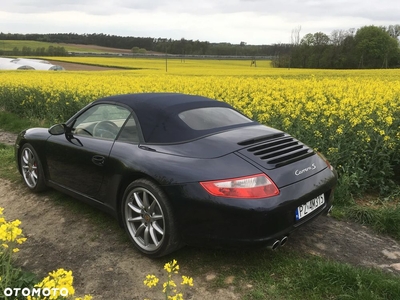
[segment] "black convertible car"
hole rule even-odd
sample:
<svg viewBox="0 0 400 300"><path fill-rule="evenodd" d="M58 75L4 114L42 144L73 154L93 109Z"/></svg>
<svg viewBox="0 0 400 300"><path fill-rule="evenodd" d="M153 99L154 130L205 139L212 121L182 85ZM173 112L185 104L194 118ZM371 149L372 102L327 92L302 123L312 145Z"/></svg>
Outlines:
<svg viewBox="0 0 400 300"><path fill-rule="evenodd" d="M165 255L186 244L226 247L266 245L274 249L284 244L293 230L331 208L337 177L336 172L323 156L286 133L260 124L247 118L226 103L198 96L169 93L144 93L113 96L97 100L85 107L63 124L57 124L49 129L34 128L23 131L18 136L15 149L18 167L27 186L35 192L51 187L78 198L110 213L117 218L124 227L135 246L146 255L155 257Z"/></svg>

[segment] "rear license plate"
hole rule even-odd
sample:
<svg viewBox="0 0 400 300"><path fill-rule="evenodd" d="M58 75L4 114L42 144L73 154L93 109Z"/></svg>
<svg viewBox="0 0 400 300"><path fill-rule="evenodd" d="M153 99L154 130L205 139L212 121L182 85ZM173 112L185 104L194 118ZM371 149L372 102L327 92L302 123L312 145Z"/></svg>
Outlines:
<svg viewBox="0 0 400 300"><path fill-rule="evenodd" d="M302 218L306 216L315 210L319 207L321 207L325 202L324 194L321 195L311 200L300 206L296 209L296 220L300 220Z"/></svg>

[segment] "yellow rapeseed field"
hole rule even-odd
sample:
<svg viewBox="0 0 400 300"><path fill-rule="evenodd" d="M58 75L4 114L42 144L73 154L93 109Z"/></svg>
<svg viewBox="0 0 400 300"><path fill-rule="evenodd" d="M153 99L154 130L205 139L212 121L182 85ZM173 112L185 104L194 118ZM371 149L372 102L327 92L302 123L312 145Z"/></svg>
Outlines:
<svg viewBox="0 0 400 300"><path fill-rule="evenodd" d="M219 60L197 59L183 59L168 57L167 59L161 55L159 58L139 58L117 57L108 58L96 57L70 57L56 58L57 60L66 62L81 63L99 66L116 67L129 69L138 74L165 74L166 72L171 75L220 75L224 76L229 75L246 75L250 76L259 75L265 75L267 71L272 72L271 61L267 60L256 60L256 67L252 66L252 59L242 60ZM55 59L50 57L43 57L49 60Z"/></svg>
<svg viewBox="0 0 400 300"><path fill-rule="evenodd" d="M357 186L360 191L370 188L386 187L393 174L393 166L400 164L400 70L317 70L273 69L267 61L257 62L257 68L250 66L250 61L169 61L169 70L165 73L165 61L158 59L151 60L119 58L108 59L92 58L62 58L71 61L86 60L93 64L114 66L123 62L127 66L147 69L92 72L72 72L6 71L0 72L0 106L7 110L27 117L44 118L57 122L63 122L77 110L97 98L115 94L145 92L176 92L201 95L228 102L248 116L266 125L272 126L288 132L326 155L337 168L341 176L341 185L351 187Z"/></svg>

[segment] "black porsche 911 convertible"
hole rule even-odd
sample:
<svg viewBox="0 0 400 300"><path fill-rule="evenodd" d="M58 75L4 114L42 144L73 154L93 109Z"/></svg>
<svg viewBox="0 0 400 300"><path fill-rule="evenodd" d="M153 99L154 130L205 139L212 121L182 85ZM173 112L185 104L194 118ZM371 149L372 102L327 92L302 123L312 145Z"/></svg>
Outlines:
<svg viewBox="0 0 400 300"><path fill-rule="evenodd" d="M57 124L49 129L34 128L23 131L18 136L15 149L18 167L27 186L35 193L51 187L87 202L110 213L120 221L135 246L146 255L156 257L165 255L186 244L222 247L254 246L267 246L274 249L284 244L295 229L331 209L337 177L335 170L323 156L286 133L260 124L247 118L226 103L198 96L170 93L146 93L112 96L97 100L80 110L64 124Z"/></svg>

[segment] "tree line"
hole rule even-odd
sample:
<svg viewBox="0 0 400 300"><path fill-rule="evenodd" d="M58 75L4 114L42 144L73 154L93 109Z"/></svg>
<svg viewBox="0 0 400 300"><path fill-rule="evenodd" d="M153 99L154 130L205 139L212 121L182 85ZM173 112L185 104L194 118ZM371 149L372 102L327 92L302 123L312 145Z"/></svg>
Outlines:
<svg viewBox="0 0 400 300"><path fill-rule="evenodd" d="M285 52L284 49L288 48L289 44L257 45L250 45L245 42L239 44L223 43L212 43L205 41L182 39L177 40L164 38L121 36L95 33L91 34L62 33L48 34L20 34L4 33L0 32L0 40L29 40L56 43L64 43L75 44L94 45L124 49L143 49L150 51L182 55L218 55L241 56L274 56L278 53Z"/></svg>
<svg viewBox="0 0 400 300"><path fill-rule="evenodd" d="M38 47L35 49L27 46L23 46L20 50L18 47L15 47L11 50L0 50L0 55L25 56L68 56L68 52L64 47L52 46L48 46L47 48L43 47Z"/></svg>
<svg viewBox="0 0 400 300"><path fill-rule="evenodd" d="M309 68L340 69L375 68L395 68L400 67L400 50L399 45L400 25L392 25L387 27L365 26L357 30L352 29L346 30L336 30L329 36L321 32L306 34L301 40L299 37L300 28L295 29L292 33L292 43L290 52L276 57L273 62L276 67L295 68Z"/></svg>
<svg viewBox="0 0 400 300"><path fill-rule="evenodd" d="M300 38L301 26L295 28L292 32L290 43L284 43L268 45L250 45L243 41L239 44L223 43L212 43L205 41L183 39L178 40L162 38L122 36L103 34L86 34L66 33L44 34L22 34L0 33L0 40L30 40L54 43L86 44L125 49L131 49L133 53L142 53L150 51L181 55L203 55L246 56L254 58L258 56L273 57L273 63L274 67L293 68L323 68L344 69L367 68L392 68L400 66L400 50L399 45L400 25L391 25L387 27L380 27L371 25L362 27L360 29L336 30L329 36L323 32L309 33ZM42 53L43 49L21 49L20 55L68 55L63 47L49 47L46 54Z"/></svg>

